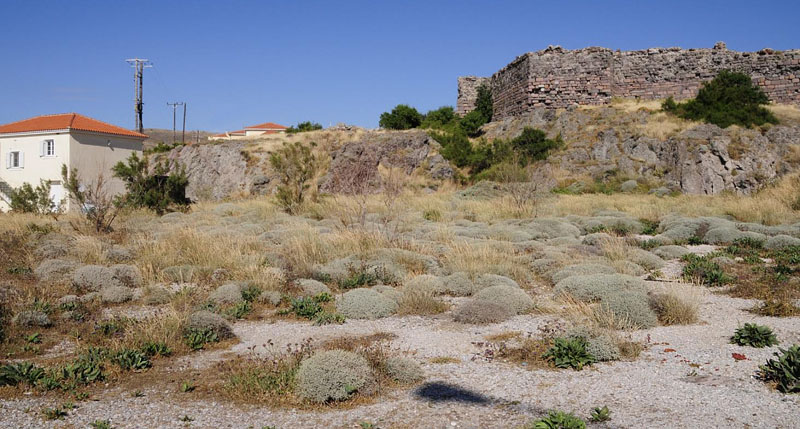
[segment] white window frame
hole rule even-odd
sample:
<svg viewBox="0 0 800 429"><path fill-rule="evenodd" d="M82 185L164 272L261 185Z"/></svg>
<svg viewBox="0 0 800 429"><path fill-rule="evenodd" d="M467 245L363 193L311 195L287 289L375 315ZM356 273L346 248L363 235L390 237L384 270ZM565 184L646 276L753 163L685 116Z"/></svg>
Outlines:
<svg viewBox="0 0 800 429"><path fill-rule="evenodd" d="M55 143L53 139L47 139L42 141L41 146L41 152L40 157L55 157Z"/></svg>
<svg viewBox="0 0 800 429"><path fill-rule="evenodd" d="M6 164L7 169L20 169L24 168L24 153L18 150L16 151L12 151L8 152L7 157L7 166ZM15 159L16 161L16 166L15 163Z"/></svg>

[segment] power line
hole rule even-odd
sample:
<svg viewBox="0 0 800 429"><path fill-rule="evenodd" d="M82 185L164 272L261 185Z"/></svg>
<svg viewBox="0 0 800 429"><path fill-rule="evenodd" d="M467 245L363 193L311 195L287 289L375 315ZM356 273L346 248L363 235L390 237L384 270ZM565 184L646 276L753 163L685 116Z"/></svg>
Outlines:
<svg viewBox="0 0 800 429"><path fill-rule="evenodd" d="M125 61L134 68L135 112L135 120L136 124L135 126L139 133L143 133L143 124L142 120L143 114L143 72L144 68L152 68L152 63L148 59L132 58Z"/></svg>

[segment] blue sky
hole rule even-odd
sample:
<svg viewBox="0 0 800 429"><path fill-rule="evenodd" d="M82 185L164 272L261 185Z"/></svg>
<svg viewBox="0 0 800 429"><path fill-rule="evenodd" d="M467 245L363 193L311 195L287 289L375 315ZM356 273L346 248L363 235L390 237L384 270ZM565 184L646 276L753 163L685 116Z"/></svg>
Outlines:
<svg viewBox="0 0 800 429"><path fill-rule="evenodd" d="M134 126L132 70L123 60L137 56L151 59L155 66L144 73L144 127L172 128L172 114L167 101L188 102L187 129L222 131L267 121L290 125L308 119L327 125L342 122L370 127L377 126L379 114L399 103L412 104L422 111L445 105L455 105L458 75L490 75L518 55L558 44L570 50L593 45L625 50L658 46L709 47L721 39L731 49L744 50L800 48L800 2L794 1L544 1L286 1L82 1L0 0L0 53L0 124L46 113L77 112L129 128Z"/></svg>

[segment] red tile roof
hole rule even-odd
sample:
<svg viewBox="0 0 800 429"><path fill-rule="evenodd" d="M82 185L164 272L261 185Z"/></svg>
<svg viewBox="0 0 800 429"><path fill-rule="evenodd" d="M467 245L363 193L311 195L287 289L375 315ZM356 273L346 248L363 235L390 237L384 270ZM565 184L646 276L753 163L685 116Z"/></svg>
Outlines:
<svg viewBox="0 0 800 429"><path fill-rule="evenodd" d="M269 122L265 123L251 126L244 128L247 130L273 130L277 129L281 130L289 128L287 127L279 124Z"/></svg>
<svg viewBox="0 0 800 429"><path fill-rule="evenodd" d="M43 131L50 131L67 129L94 132L106 134L134 137L145 139L147 135L126 129L97 120L75 113L65 113L67 114L43 115L3 125L0 125L0 134Z"/></svg>

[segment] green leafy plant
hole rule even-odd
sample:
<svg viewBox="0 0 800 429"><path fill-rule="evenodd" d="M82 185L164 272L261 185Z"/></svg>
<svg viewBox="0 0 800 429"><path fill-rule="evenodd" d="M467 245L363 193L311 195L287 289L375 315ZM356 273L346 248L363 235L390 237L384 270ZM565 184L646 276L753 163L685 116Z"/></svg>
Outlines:
<svg viewBox="0 0 800 429"><path fill-rule="evenodd" d="M25 341L32 344L40 344L41 342L41 333L37 332L32 334L31 335L25 336Z"/></svg>
<svg viewBox="0 0 800 429"><path fill-rule="evenodd" d="M238 302L224 312L234 319L241 319L251 312L253 307L251 302L246 300Z"/></svg>
<svg viewBox="0 0 800 429"><path fill-rule="evenodd" d="M172 354L172 350L167 344L163 342L159 342L147 341L142 345L140 349L143 354L148 357L152 357L156 356L167 357Z"/></svg>
<svg viewBox="0 0 800 429"><path fill-rule="evenodd" d="M346 317L344 315L337 313L333 313L327 312L323 310L314 316L314 325L320 326L330 324L342 324L346 321Z"/></svg>
<svg viewBox="0 0 800 429"><path fill-rule="evenodd" d="M731 344L736 344L742 346L748 346L758 348L769 347L778 344L778 340L773 332L768 326L760 325L753 323L745 323L742 327L738 328L730 340Z"/></svg>
<svg viewBox="0 0 800 429"><path fill-rule="evenodd" d="M551 362L558 368L572 368L576 370L581 370L585 366L590 365L597 360L587 350L587 344L585 339L581 337L574 337L570 338L555 338L552 347L542 357Z"/></svg>
<svg viewBox="0 0 800 429"><path fill-rule="evenodd" d="M51 408L48 407L41 410L43 415L46 420L59 420L68 415L67 411L61 407L57 407Z"/></svg>
<svg viewBox="0 0 800 429"><path fill-rule="evenodd" d="M423 117L415 108L404 104L399 104L393 108L391 112L385 112L380 115L379 126L385 129L405 130L419 127L422 123Z"/></svg>
<svg viewBox="0 0 800 429"><path fill-rule="evenodd" d="M323 311L322 307L319 302L312 297L299 297L301 298L292 299L290 303L291 307L290 312L295 314L296 316L306 318L310 320L314 318L319 313Z"/></svg>
<svg viewBox="0 0 800 429"><path fill-rule="evenodd" d="M596 407L592 410L590 418L591 422L604 422L610 420L610 409L606 406L601 407Z"/></svg>
<svg viewBox="0 0 800 429"><path fill-rule="evenodd" d="M195 351L203 349L206 344L220 341L219 340L219 335L212 329L199 330L195 329L187 332L184 336L184 341L190 349Z"/></svg>
<svg viewBox="0 0 800 429"><path fill-rule="evenodd" d="M180 386L180 392L183 393L188 393L193 391L197 388L196 387L191 381L183 381Z"/></svg>
<svg viewBox="0 0 800 429"><path fill-rule="evenodd" d="M320 168L319 158L311 151L316 144L306 145L299 142L290 143L286 142L282 147L271 154L269 160L272 167L279 175L279 182L276 195L278 203L287 213L294 214L302 205L311 186L311 182Z"/></svg>
<svg viewBox="0 0 800 429"><path fill-rule="evenodd" d="M121 349L112 357L111 361L118 365L121 369L126 370L140 371L151 367L152 363L144 353L138 350L126 349Z"/></svg>
<svg viewBox="0 0 800 429"><path fill-rule="evenodd" d="M437 109L428 111L424 116L420 128L428 128L439 129L452 124L458 120L458 119L452 106L444 106Z"/></svg>
<svg viewBox="0 0 800 429"><path fill-rule="evenodd" d="M90 425L92 429L113 429L110 420L105 419L107 420L97 420L93 421Z"/></svg>
<svg viewBox="0 0 800 429"><path fill-rule="evenodd" d="M0 366L0 386L15 386L20 383L26 383L32 386L38 381L45 376L45 370L30 362L17 362Z"/></svg>
<svg viewBox="0 0 800 429"><path fill-rule="evenodd" d="M550 411L547 416L534 422L529 428L534 429L586 429L586 423L581 419L570 413L566 413L561 411Z"/></svg>
<svg viewBox="0 0 800 429"><path fill-rule="evenodd" d="M778 359L769 359L765 365L760 366L761 377L766 381L770 381L775 382L778 390L783 393L800 393L800 346L794 345L787 349L781 349L773 355Z"/></svg>
<svg viewBox="0 0 800 429"><path fill-rule="evenodd" d="M683 277L687 280L696 280L708 286L721 286L732 281L732 278L724 272L720 265L714 262L707 256L699 256L691 253L683 256L682 259L686 264L683 269Z"/></svg>
<svg viewBox="0 0 800 429"><path fill-rule="evenodd" d="M743 73L723 70L712 80L703 84L695 98L683 103L677 103L670 97L662 105L663 110L689 120L699 120L726 128L731 125L738 125L746 127L768 123L777 124L778 120L770 111L763 106L769 103L768 97L758 86L754 85L750 77Z"/></svg>

